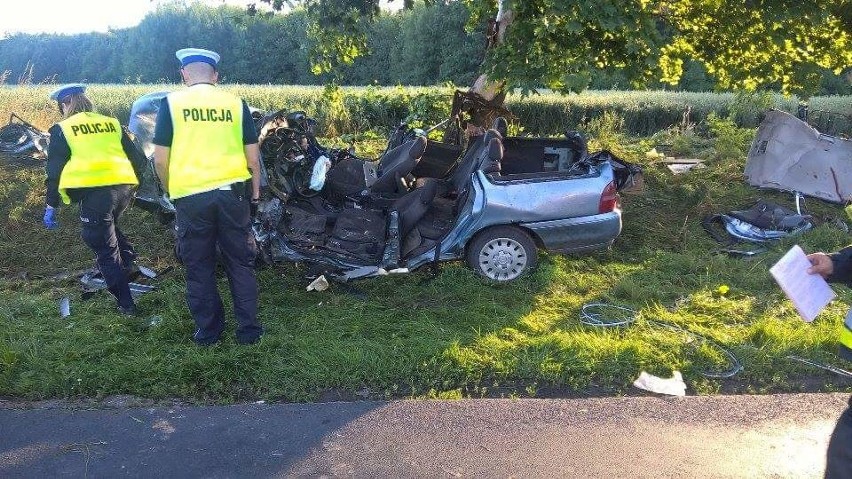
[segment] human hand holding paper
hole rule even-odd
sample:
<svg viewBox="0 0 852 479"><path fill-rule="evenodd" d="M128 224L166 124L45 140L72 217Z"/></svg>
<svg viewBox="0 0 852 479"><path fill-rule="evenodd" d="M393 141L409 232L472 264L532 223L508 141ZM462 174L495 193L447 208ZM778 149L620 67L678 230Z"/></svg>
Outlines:
<svg viewBox="0 0 852 479"><path fill-rule="evenodd" d="M808 274L817 274L825 278L826 278L832 274L834 267L832 259L827 254L819 252L821 253L814 253L807 255L807 259L810 261L812 266L808 270Z"/></svg>
<svg viewBox="0 0 852 479"><path fill-rule="evenodd" d="M822 258L819 253L806 256L801 248L797 244L789 251L774 265L770 269L770 273L793 304L800 316L807 322L811 322L819 313L836 295L822 276L828 276L832 269L831 259L826 256Z"/></svg>

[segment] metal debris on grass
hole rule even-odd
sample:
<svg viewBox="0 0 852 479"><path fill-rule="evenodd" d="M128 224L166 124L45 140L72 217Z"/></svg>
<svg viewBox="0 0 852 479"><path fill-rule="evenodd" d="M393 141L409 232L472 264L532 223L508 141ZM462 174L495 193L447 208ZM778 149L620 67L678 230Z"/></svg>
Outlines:
<svg viewBox="0 0 852 479"><path fill-rule="evenodd" d="M59 302L59 310L61 318L65 318L71 315L70 308L70 299L67 297L63 297Z"/></svg>
<svg viewBox="0 0 852 479"><path fill-rule="evenodd" d="M786 359L799 362L831 372L848 379L852 379L852 372L831 365L827 365L810 360L794 355L788 355Z"/></svg>
<svg viewBox="0 0 852 479"><path fill-rule="evenodd" d="M97 292L108 288L105 280L100 272L97 268L84 271L79 275L83 290L82 296L84 300L88 299ZM130 282L129 284L131 295L135 298L143 294L156 290L156 285L137 282ZM169 267L158 273L152 269L143 266L139 266L139 272L144 279L153 280L160 278L174 269Z"/></svg>
<svg viewBox="0 0 852 479"><path fill-rule="evenodd" d="M613 327L628 326L636 322L637 311L625 307L603 303L587 303L580 310L580 323L594 327ZM679 326L654 320L646 320L650 325L687 335L692 339L703 342L716 349L726 357L730 366L727 370L719 371L701 371L702 376L715 379L723 379L732 377L740 372L744 368L735 355L714 341L704 336Z"/></svg>
<svg viewBox="0 0 852 479"><path fill-rule="evenodd" d="M16 157L45 158L47 153L49 134L39 129L23 119L16 114L12 112L8 124L0 128L0 152Z"/></svg>

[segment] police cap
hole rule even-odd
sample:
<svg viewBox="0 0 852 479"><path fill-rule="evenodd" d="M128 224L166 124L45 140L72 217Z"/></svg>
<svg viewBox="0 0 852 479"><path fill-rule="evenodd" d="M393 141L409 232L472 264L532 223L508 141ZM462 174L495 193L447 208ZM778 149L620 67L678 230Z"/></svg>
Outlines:
<svg viewBox="0 0 852 479"><path fill-rule="evenodd" d="M61 101L65 98L71 95L75 94L84 93L86 88L85 84L77 83L71 84L66 84L59 87L50 93L50 99L57 101Z"/></svg>
<svg viewBox="0 0 852 479"><path fill-rule="evenodd" d="M194 48L184 48L176 52L176 57L181 63L181 68L191 63L198 62L202 62L207 63L216 68L218 63L220 60L220 55L217 53L209 50Z"/></svg>

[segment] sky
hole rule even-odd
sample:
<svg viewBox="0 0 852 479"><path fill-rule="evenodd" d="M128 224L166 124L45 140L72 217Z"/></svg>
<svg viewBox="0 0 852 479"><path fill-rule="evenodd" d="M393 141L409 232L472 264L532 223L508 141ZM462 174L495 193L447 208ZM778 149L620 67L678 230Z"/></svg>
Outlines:
<svg viewBox="0 0 852 479"><path fill-rule="evenodd" d="M153 10L160 4L175 3L175 0L75 0L71 1L55 0L14 0L15 6L4 8L0 20L0 37L13 33L54 33L71 34L98 31L105 32L111 29L124 28L137 25L147 13ZM192 3L197 2L215 6L226 4L240 6L245 6L251 3L262 4L257 0L185 0L180 3ZM401 0L396 0L390 5L401 4Z"/></svg>
<svg viewBox="0 0 852 479"><path fill-rule="evenodd" d="M59 33L70 34L96 31L103 32L113 29L130 27L138 24L145 15L162 3L174 3L174 0L75 0L71 1L55 0L14 0L15 7L6 6L0 16L0 36L18 32L29 33ZM225 4L245 6L253 0L196 0L212 6Z"/></svg>

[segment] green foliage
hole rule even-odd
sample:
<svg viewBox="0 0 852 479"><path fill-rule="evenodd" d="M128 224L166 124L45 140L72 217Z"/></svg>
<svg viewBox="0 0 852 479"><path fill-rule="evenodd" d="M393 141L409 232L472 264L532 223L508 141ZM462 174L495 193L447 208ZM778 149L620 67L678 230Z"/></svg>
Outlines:
<svg viewBox="0 0 852 479"><path fill-rule="evenodd" d="M762 88L777 88L786 93L808 94L818 91L825 69L839 74L852 63L852 30L846 22L852 4L847 0L761 0L750 2L738 0L677 0L602 0L571 2L556 0L504 0L504 8L514 13L514 20L503 43L488 53L487 73L494 79L507 81L508 85L528 91L541 86L564 92L583 90L591 83L590 72L597 71L621 75L633 84L647 86L658 79L676 86L682 80L685 64L699 63L715 78L717 88L752 91ZM473 12L472 23L494 17L497 0L463 0Z"/></svg>
<svg viewBox="0 0 852 479"><path fill-rule="evenodd" d="M625 142L625 136L624 132L625 120L618 113L610 111L605 111L601 116L591 119L579 129L585 133L587 138L591 138L594 143L591 147L595 149L605 149L619 154L622 146Z"/></svg>
<svg viewBox="0 0 852 479"><path fill-rule="evenodd" d="M239 7L167 4L143 18L138 26L109 32L75 35L13 35L0 41L0 83L22 84L78 81L120 83L179 81L174 51L187 45L202 46L219 51L223 56L221 74L224 83L277 84L314 84L332 81L342 85L434 85L449 81L459 85L470 85L480 72L485 49L484 22L471 20L470 12L463 2L419 2L410 9L391 14L383 11L368 22L369 16L358 16L353 35L340 35L338 30L317 22L323 15L316 10L297 8L278 14L254 12ZM528 86L560 85L563 80L579 88L586 84L595 89L630 89L637 83L632 70L621 67L603 68L589 59L599 56L593 52L591 56L573 60L568 70L529 79ZM711 91L719 86L701 62L686 59L683 74L677 88L690 91ZM826 69L821 69L820 94L850 94L852 87L844 77ZM652 75L644 84L653 88L668 86ZM565 49L560 47L550 54L560 56ZM673 34L664 30L665 39ZM590 68L581 73L580 65ZM367 13L373 11L366 1ZM558 78L567 71L566 79Z"/></svg>
<svg viewBox="0 0 852 479"><path fill-rule="evenodd" d="M674 31L671 41L661 49L663 53L660 63L664 80L676 85L682 74L682 65L687 58L701 62L716 79L720 88L751 91L768 87L780 88L781 92L806 94L817 91L825 69L840 73L852 63L852 30L843 20L852 7L849 0L761 0L753 2L744 2L737 0L711 1L660 1L656 8L660 8L661 17Z"/></svg>
<svg viewBox="0 0 852 479"><path fill-rule="evenodd" d="M742 91L735 94L728 110L728 117L734 122L741 125L756 125L761 121L766 110L775 106L776 100L772 93L766 91L754 92L748 92Z"/></svg>
<svg viewBox="0 0 852 479"><path fill-rule="evenodd" d="M326 134L330 136L337 136L343 132L342 128L349 122L350 118L349 111L346 107L344 101L344 96L341 87L334 83L329 83L324 87L318 111L317 120L324 124Z"/></svg>
<svg viewBox="0 0 852 479"><path fill-rule="evenodd" d="M646 1L627 1L617 0L566 2L555 0L506 1L506 8L514 13L514 19L503 42L490 50L488 55L487 72L490 77L507 81L510 86L521 88L525 93L541 86L563 92L578 92L588 87L591 81L591 72L598 71L612 74L617 72L634 85L646 85L654 79L653 71L648 67L657 63L660 50L664 43L664 35L657 27L657 19ZM474 11L472 18L475 22L490 18L496 13L495 1L465 0L465 4Z"/></svg>
<svg viewBox="0 0 852 479"><path fill-rule="evenodd" d="M709 132L715 139L715 153L712 159L735 158L745 158L747 152L754 135L754 130L746 128L738 128L735 122L730 118L721 118L715 113L711 113L707 119L707 124Z"/></svg>
<svg viewBox="0 0 852 479"><path fill-rule="evenodd" d="M143 18L136 27L108 32L74 35L16 35L0 40L0 71L9 70L13 80L24 72L28 65L32 65L32 76L35 81L64 82L78 81L124 83L179 81L178 64L173 52L188 45L216 50L222 54L222 80L226 82L240 81L250 83L313 83L318 80L310 72L307 58L306 17L304 11L297 11L287 15L249 16L244 8L223 6L215 9L197 3L187 7L179 4L166 4Z"/></svg>

